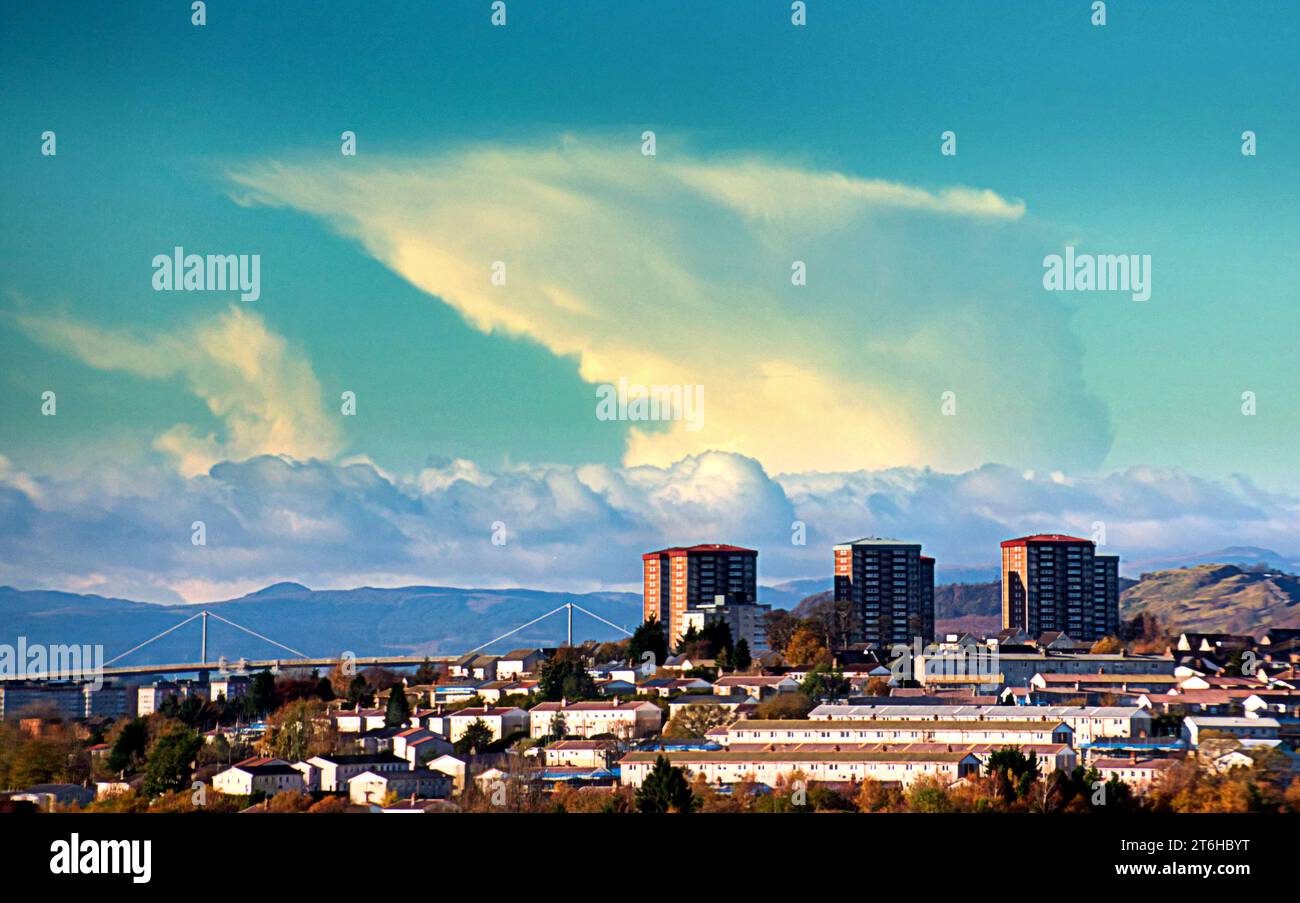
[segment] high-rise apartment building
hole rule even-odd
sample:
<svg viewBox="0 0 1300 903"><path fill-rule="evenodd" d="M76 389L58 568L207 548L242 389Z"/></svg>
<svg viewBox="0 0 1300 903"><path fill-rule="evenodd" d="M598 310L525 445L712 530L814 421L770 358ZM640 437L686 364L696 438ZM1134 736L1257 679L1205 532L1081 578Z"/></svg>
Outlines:
<svg viewBox="0 0 1300 903"><path fill-rule="evenodd" d="M1117 636L1120 628L1119 607L1120 584L1119 579L1119 555L1094 555L1094 623L1099 627L1104 623L1103 636Z"/></svg>
<svg viewBox="0 0 1300 903"><path fill-rule="evenodd" d="M920 575L921 603L919 615L919 635L923 647L933 641L935 636L934 617L935 602L934 591L934 578L935 558L921 555L919 559L920 565Z"/></svg>
<svg viewBox="0 0 1300 903"><path fill-rule="evenodd" d="M1119 589L1118 556L1095 555L1095 545L1091 540L1059 534L1036 534L1002 542L1002 627L1020 629L1035 637L1047 631L1062 631L1077 640L1093 641L1117 633L1119 625L1118 604Z"/></svg>
<svg viewBox="0 0 1300 903"><path fill-rule="evenodd" d="M643 554L643 621L654 617L666 628L670 646L676 644L686 630L685 613L704 604L714 604L719 596L726 596L728 601L740 604L753 604L757 597L756 567L757 551L724 544L706 544L687 547L675 547Z"/></svg>
<svg viewBox="0 0 1300 903"><path fill-rule="evenodd" d="M918 638L923 646L933 641L934 617L934 560L920 554L922 546L897 540L870 537L834 546L834 597L836 602L851 602L851 641L885 649L897 643L910 644Z"/></svg>

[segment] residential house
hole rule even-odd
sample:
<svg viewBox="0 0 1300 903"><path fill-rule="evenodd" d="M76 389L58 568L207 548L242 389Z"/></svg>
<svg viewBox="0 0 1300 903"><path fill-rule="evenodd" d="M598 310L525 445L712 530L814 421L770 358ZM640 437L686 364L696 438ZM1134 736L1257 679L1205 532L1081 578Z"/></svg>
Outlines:
<svg viewBox="0 0 1300 903"><path fill-rule="evenodd" d="M1138 794L1144 793L1165 774L1177 765L1178 760L1170 758L1156 758L1132 756L1127 758L1119 757L1103 757L1095 759L1092 764L1104 782L1115 778L1130 786Z"/></svg>
<svg viewBox="0 0 1300 903"><path fill-rule="evenodd" d="M453 744L462 738L472 724L480 720L488 727L492 734L493 742L517 733L529 731L529 715L527 711L516 707L499 707L488 705L481 707L469 707L452 712L444 717L448 727L448 738Z"/></svg>
<svg viewBox="0 0 1300 903"><path fill-rule="evenodd" d="M453 787L453 777L440 771L424 768L402 771L365 771L350 778L347 784L349 799L357 805L380 804L391 794L400 797L411 797L417 799L443 799L451 795Z"/></svg>
<svg viewBox="0 0 1300 903"><path fill-rule="evenodd" d="M212 777L212 786L215 791L228 795L249 795L258 791L268 796L287 791L303 791L307 789L303 774L285 760L265 757L254 757L241 761Z"/></svg>
<svg viewBox="0 0 1300 903"><path fill-rule="evenodd" d="M495 676L497 680L518 680L524 677L531 676L539 670L546 657L543 649L518 649L501 656L496 663Z"/></svg>
<svg viewBox="0 0 1300 903"><path fill-rule="evenodd" d="M405 771L411 769L408 762L389 753L371 755L357 754L350 755L334 754L312 757L303 762L295 763L295 768L302 772L309 787L322 792L341 793L347 791L348 780L366 771L381 773Z"/></svg>

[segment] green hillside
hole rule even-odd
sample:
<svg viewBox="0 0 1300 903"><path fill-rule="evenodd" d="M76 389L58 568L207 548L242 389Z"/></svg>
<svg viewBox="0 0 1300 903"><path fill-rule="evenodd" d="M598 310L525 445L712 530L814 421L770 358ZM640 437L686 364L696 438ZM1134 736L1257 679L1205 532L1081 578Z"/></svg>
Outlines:
<svg viewBox="0 0 1300 903"><path fill-rule="evenodd" d="M1234 565L1206 564L1192 567L1143 574L1140 581L1121 594L1121 617L1128 619L1142 613L1153 614L1168 632L1222 632L1258 635L1270 627L1300 627L1300 577L1260 568L1243 569Z"/></svg>

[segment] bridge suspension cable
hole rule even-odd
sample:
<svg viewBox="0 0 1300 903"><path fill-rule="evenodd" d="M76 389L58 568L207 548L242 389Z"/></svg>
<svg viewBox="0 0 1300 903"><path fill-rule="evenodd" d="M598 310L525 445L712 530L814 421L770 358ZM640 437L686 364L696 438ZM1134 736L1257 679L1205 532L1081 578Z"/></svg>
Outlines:
<svg viewBox="0 0 1300 903"><path fill-rule="evenodd" d="M511 636L565 609L569 609L569 644L572 645L572 610L577 610L617 630L627 636L633 635L624 628L572 602L567 602L542 615L468 651L465 655L470 655Z"/></svg>
<svg viewBox="0 0 1300 903"><path fill-rule="evenodd" d="M288 646L205 609L194 614L180 622L105 662L104 667L110 666L129 655L199 618L204 618L204 635L202 641L202 658L206 659L206 618L211 617L254 637L302 658L310 658L307 654ZM208 664L205 660L198 664Z"/></svg>
<svg viewBox="0 0 1300 903"><path fill-rule="evenodd" d="M171 627L137 645L104 663L105 667L109 666L130 654L169 634L183 626L200 617L203 613L199 612Z"/></svg>
<svg viewBox="0 0 1300 903"><path fill-rule="evenodd" d="M206 612L207 615L230 626L234 627L250 635L294 654L302 658L310 658L307 654L287 646L248 628L242 626L221 616L211 612Z"/></svg>

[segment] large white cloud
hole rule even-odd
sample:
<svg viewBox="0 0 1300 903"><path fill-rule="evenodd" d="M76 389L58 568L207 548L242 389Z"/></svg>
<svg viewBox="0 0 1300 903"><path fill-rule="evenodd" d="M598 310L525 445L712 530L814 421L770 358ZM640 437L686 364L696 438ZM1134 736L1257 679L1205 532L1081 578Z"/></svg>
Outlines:
<svg viewBox="0 0 1300 903"><path fill-rule="evenodd" d="M1300 498L1265 494L1245 481L1209 482L1178 471L1139 469L1092 479L1023 472L992 464L959 474L917 469L770 476L754 459L713 451L665 467L524 467L493 473L464 460L436 463L408 479L385 475L367 462L340 464L268 456L218 464L207 474L183 478L170 468L120 475L112 464L67 480L21 473L0 458L0 581L17 586L74 589L152 600L204 601L236 595L279 580L296 580L317 588L426 583L574 590L636 586L642 552L665 545L725 540L759 548L761 580L829 576L832 543L874 533L921 541L943 571L996 564L998 540L1036 530L1090 532L1095 521L1106 523L1108 548L1129 562L1238 545L1263 545L1291 555L1300 525ZM206 524L207 546L191 545L191 523L199 519ZM792 545L792 522L806 524L807 546ZM505 525L505 545L492 544L496 523Z"/></svg>
<svg viewBox="0 0 1300 903"><path fill-rule="evenodd" d="M732 451L755 458L772 471L928 465L961 470L993 459L1026 466L1093 467L1100 463L1111 441L1107 414L1080 379L1080 353L1065 305L1039 291L1041 240L1023 220L1024 204L986 189L948 188L935 191L754 157L722 159L683 155L661 145L658 157L642 157L637 144L567 138L554 145L481 146L414 157L368 156L336 161L268 162L238 166L228 174L239 203L283 205L323 218L401 276L458 311L474 328L530 337L557 355L576 358L583 378L593 383L704 386L704 426L632 429L624 463L662 466L708 450ZM957 417L940 413L944 392L956 393ZM795 260L807 265L807 285L790 284ZM505 285L490 281L494 261L506 264Z"/></svg>

